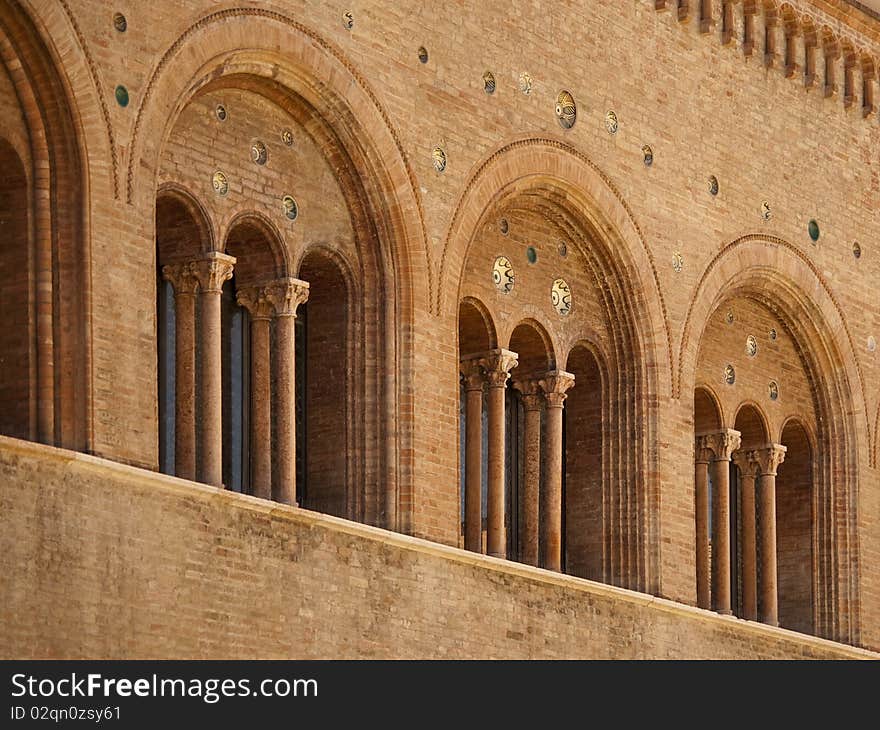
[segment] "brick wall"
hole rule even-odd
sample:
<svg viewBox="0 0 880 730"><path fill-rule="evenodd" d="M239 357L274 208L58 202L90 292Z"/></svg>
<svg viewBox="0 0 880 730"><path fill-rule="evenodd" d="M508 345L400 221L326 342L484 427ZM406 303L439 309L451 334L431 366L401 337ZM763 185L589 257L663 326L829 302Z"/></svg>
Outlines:
<svg viewBox="0 0 880 730"><path fill-rule="evenodd" d="M655 389L643 394L650 413L630 428L648 435L651 458L636 469L657 496L653 534L659 593L685 601L694 600L691 387L675 394L675 370L681 366L685 384L697 379L699 340L685 340L684 325L698 298L712 267L726 245L745 234L770 234L790 243L792 254L777 271L805 300L824 301L841 317L831 325L840 361L827 360L826 375L838 368L854 397L846 415L855 423L845 467L857 480L858 534L849 544L857 551L862 641L880 647L880 484L872 460L880 411L880 355L867 349L868 336L880 337L877 256L880 125L817 88L805 91L802 78L763 67L760 49L746 58L738 44L722 46L719 28L701 35L699 22L679 23L674 12L657 13L651 0L565 4L514 3L503 11L479 5L365 2L354 8L355 28L343 29L340 6L294 0L259 3L278 18L232 12L181 35L218 6L205 0L119 4L129 20L126 34L113 31L111 8L96 12L94 0L32 0L31 7L70 85L72 107L83 138L92 302L88 384L93 400L91 448L102 455L149 466L157 462L154 223L156 184L187 175L221 223L231 217L234 200L216 201L206 176L218 166L244 187L253 206L283 224L276 196L291 186L319 191L303 207L321 211L316 223L327 240L348 227L328 178L296 160L279 168L275 154L260 174L248 157L248 143L261 123L276 128L284 115L264 97L226 88L211 91L247 99L249 114L229 143L213 136L208 96L189 105L192 84L204 73L222 75L224 59L244 47L252 70L282 79L298 78L349 151L360 161L371 155L388 160L392 199L366 196L369 215L391 221L381 240L398 252L406 245L416 253L398 260L396 283L414 285L412 304L401 305L398 338L404 357L381 364L375 337L364 357L375 379L395 383L402 417L388 427L401 438L397 455L382 454L376 388L358 408L364 413L365 501L377 502L384 468L394 462L400 483L401 528L452 545L459 531L456 315L461 281L481 286L490 233L478 237L475 260L463 256L476 227L453 228L457 209L468 223L478 222L483 211L470 209L474 182L486 170L494 193L507 185L527 189L526 177L546 174L548 157L539 150L494 156L511 142L540 137L569 148L590 162L603 182L591 188L588 173L565 180L559 199L589 198L597 215L594 234L612 250L638 296L654 297L638 333ZM578 122L563 132L553 113L557 92L570 89L578 104ZM702 349L719 363L742 356L742 331ZM532 218L539 249L538 268L519 262L523 292L554 250ZM594 302L575 255L561 271L578 287L576 302ZM729 402L745 399L752 382L762 393L770 372L743 372ZM797 360L780 382L782 404L803 386ZM880 33L852 10L850 22L872 49ZM726 255L741 271L757 262L745 244ZM797 0L798 8L821 8L841 18L839 0ZM439 143L447 150L448 166L442 175L433 169L430 149ZM303 227L284 234L291 253L303 252ZM126 109L115 104L112 90L123 82L132 98ZM621 119L617 135L606 132L603 115L612 108ZM368 300L362 313L364 332L380 326ZM533 307L552 323L542 283ZM498 90L489 97L481 84L485 70L494 72ZM822 235L815 246L806 234L809 219L819 220ZM534 79L529 96L516 90L523 70ZM154 116L181 133L166 141ZM643 165L642 144L653 147L654 165ZM718 197L706 190L710 173L721 182ZM423 43L430 52L428 64L420 64L415 51ZM762 221L759 205L770 202L774 216ZM675 251L684 257L680 273L671 266ZM700 333L714 310L692 325ZM314 32L306 41L295 22ZM863 249L859 260L851 254L857 240ZM377 521L377 506L365 511Z"/></svg>
<svg viewBox="0 0 880 730"><path fill-rule="evenodd" d="M306 511L276 505L85 456L0 437L0 502L6 526L0 535L0 657L332 658L857 658L877 655L805 636L722 617L652 597L508 563Z"/></svg>

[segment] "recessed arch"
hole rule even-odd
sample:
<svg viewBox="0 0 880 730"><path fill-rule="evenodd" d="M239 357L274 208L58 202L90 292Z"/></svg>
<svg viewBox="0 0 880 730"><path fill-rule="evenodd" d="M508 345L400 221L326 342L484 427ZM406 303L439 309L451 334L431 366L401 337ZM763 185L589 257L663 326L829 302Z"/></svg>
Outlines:
<svg viewBox="0 0 880 730"><path fill-rule="evenodd" d="M550 336L544 327L534 319L527 319L518 323L512 330L507 348L518 354L518 360L516 370L517 378L537 377L556 368L556 357Z"/></svg>
<svg viewBox="0 0 880 730"><path fill-rule="evenodd" d="M224 253L236 258L235 275L240 286L249 286L288 276L288 249L283 243L277 227L259 212L246 212L238 215L229 223L224 239Z"/></svg>
<svg viewBox="0 0 880 730"><path fill-rule="evenodd" d="M719 432L724 424L723 410L717 395L708 385L698 385L694 391L694 429L696 434Z"/></svg>
<svg viewBox="0 0 880 730"><path fill-rule="evenodd" d="M770 433L767 418L760 406L752 402L744 402L738 407L734 417L733 428L741 433L741 448L746 450L762 448L770 444Z"/></svg>
<svg viewBox="0 0 880 730"><path fill-rule="evenodd" d="M864 378L848 324L837 299L817 267L804 253L782 238L755 234L742 237L725 246L704 270L682 327L677 386L681 390L692 388L696 377L699 349L712 314L727 300L738 296L755 301L777 317L794 343L809 382L817 423L814 474L816 509L815 631L818 635L857 644L859 633L859 556L857 546L859 461L872 459L862 434L872 434L864 394Z"/></svg>
<svg viewBox="0 0 880 730"><path fill-rule="evenodd" d="M214 249L214 236L209 217L202 204L191 192L178 185L167 185L160 189L156 202L156 235L158 266L177 260L197 257Z"/></svg>
<svg viewBox="0 0 880 730"><path fill-rule="evenodd" d="M425 310L433 289L432 269L417 186L396 130L369 85L339 49L312 30L282 13L262 8L236 8L209 13L187 28L163 55L143 89L136 112L125 185L126 199L140 209L156 191L163 151L182 111L198 96L231 87L260 95L291 116L322 149L345 195L359 261L354 262L362 312L357 335L353 340L371 371L402 374L412 371L414 310ZM374 425L364 434L371 456L363 461L361 484L369 485L360 511L365 521L404 531L411 531L414 450L408 446L413 438L416 401L402 396L403 377L380 377L373 373L365 378L370 401L378 410L368 416Z"/></svg>
<svg viewBox="0 0 880 730"><path fill-rule="evenodd" d="M459 306L458 325L459 355L464 356L485 352L492 349L496 349L498 341L496 328L491 315L485 305L479 300L473 297L464 297Z"/></svg>

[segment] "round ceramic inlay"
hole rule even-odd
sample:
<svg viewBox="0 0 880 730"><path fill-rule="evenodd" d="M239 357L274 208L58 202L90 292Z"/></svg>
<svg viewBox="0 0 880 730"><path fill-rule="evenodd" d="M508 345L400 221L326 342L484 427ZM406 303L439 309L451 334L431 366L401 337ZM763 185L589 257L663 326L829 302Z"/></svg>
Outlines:
<svg viewBox="0 0 880 730"><path fill-rule="evenodd" d="M485 93L492 95L496 89L496 83L494 75L488 70L484 72L482 79Z"/></svg>
<svg viewBox="0 0 880 730"><path fill-rule="evenodd" d="M226 121L228 117L227 111L224 105L218 104L215 109L215 114L218 120L222 122Z"/></svg>
<svg viewBox="0 0 880 730"><path fill-rule="evenodd" d="M268 157L268 152L265 144L261 141L258 140L253 143L251 149L251 158L254 163L261 166L266 164Z"/></svg>
<svg viewBox="0 0 880 730"><path fill-rule="evenodd" d="M213 174L212 181L212 185L214 190L218 195L223 196L227 195L229 189L228 184L228 179L225 173L218 170Z"/></svg>
<svg viewBox="0 0 880 730"><path fill-rule="evenodd" d="M560 241L558 245L557 249L559 256L563 258L567 257L568 249L567 245L564 241Z"/></svg>
<svg viewBox="0 0 880 730"><path fill-rule="evenodd" d="M746 343L746 354L750 357L756 357L758 349L758 345L757 340L755 336L750 334L747 338Z"/></svg>
<svg viewBox="0 0 880 730"><path fill-rule="evenodd" d="M724 370L724 379L726 384L733 385L735 382L736 376L734 367L730 364L727 364Z"/></svg>
<svg viewBox="0 0 880 730"><path fill-rule="evenodd" d="M735 317L733 312L732 311L728 311L725 318L727 323L732 325L735 320Z"/></svg>
<svg viewBox="0 0 880 730"><path fill-rule="evenodd" d="M651 166L653 163L654 157L652 149L649 145L645 144L642 148L644 164L647 166Z"/></svg>
<svg viewBox="0 0 880 730"><path fill-rule="evenodd" d="M519 88L522 93L528 95L532 92L532 78L528 72L522 72L519 77Z"/></svg>
<svg viewBox="0 0 880 730"><path fill-rule="evenodd" d="M282 208L286 217L291 220L295 220L298 216L298 207L294 198L290 195L285 195L282 199Z"/></svg>
<svg viewBox="0 0 880 730"><path fill-rule="evenodd" d="M501 218L499 221L499 229L502 235L507 235L509 232L509 221L505 218Z"/></svg>
<svg viewBox="0 0 880 730"><path fill-rule="evenodd" d="M293 145L294 140L292 131L286 128L281 131L281 139L284 144L289 147Z"/></svg>
<svg viewBox="0 0 880 730"><path fill-rule="evenodd" d="M113 21L114 27L118 32L123 33L127 30L127 21L125 16L121 13L118 12L114 14Z"/></svg>
<svg viewBox="0 0 880 730"><path fill-rule="evenodd" d="M354 23L354 19L352 11L345 11L342 16L343 27L348 30L352 30Z"/></svg>
<svg viewBox="0 0 880 730"><path fill-rule="evenodd" d="M761 205L761 213L762 219L766 221L771 218L771 210L769 202L765 201Z"/></svg>
<svg viewBox="0 0 880 730"><path fill-rule="evenodd" d="M684 262L683 255L679 252L674 252L672 259L672 265L673 269L676 273L680 273L683 269Z"/></svg>
<svg viewBox="0 0 880 730"><path fill-rule="evenodd" d="M719 189L719 183L717 177L711 174L708 179L708 188L711 195L717 196Z"/></svg>
<svg viewBox="0 0 880 730"><path fill-rule="evenodd" d="M778 334L776 329L775 328L771 328L770 332L769 330L769 335L770 339L775 341L778 337Z"/></svg>
<svg viewBox="0 0 880 730"><path fill-rule="evenodd" d="M421 46L418 50L418 56L419 60L422 64L426 64L428 61L428 53L425 47Z"/></svg>
<svg viewBox="0 0 880 730"><path fill-rule="evenodd" d="M551 302L556 311L562 316L566 316L570 313L572 306L572 296L570 288L566 281L560 277L554 280L551 289Z"/></svg>
<svg viewBox="0 0 880 730"><path fill-rule="evenodd" d="M860 245L858 242L854 242L852 247L852 251L853 255L856 259L860 258L862 254L862 250Z"/></svg>
<svg viewBox="0 0 880 730"><path fill-rule="evenodd" d="M129 94L125 86L119 84L115 89L115 97L118 104L122 107L126 107L129 102Z"/></svg>
<svg viewBox="0 0 880 730"><path fill-rule="evenodd" d="M609 110L606 114L605 119L605 126L607 131L611 134L616 134L619 128L619 121L617 116L614 111Z"/></svg>
<svg viewBox="0 0 880 730"><path fill-rule="evenodd" d="M526 250L526 257L529 264L535 264L537 260L537 254L536 250L533 246L529 246Z"/></svg>
<svg viewBox="0 0 880 730"><path fill-rule="evenodd" d="M820 236L820 231L819 226L816 220L810 220L808 226L808 232L811 239L814 243L817 242Z"/></svg>
<svg viewBox="0 0 880 730"><path fill-rule="evenodd" d="M776 401L779 396L779 392L778 385L776 381L770 381L768 388L769 396L771 400Z"/></svg>
<svg viewBox="0 0 880 730"><path fill-rule="evenodd" d="M575 123L577 114L575 101L571 93L565 90L559 92L556 102L555 113L560 125L565 129L571 129Z"/></svg>
<svg viewBox="0 0 880 730"><path fill-rule="evenodd" d="M435 170L442 173L446 169L447 159L445 151L441 147L437 146L432 149L432 160Z"/></svg>
<svg viewBox="0 0 880 730"><path fill-rule="evenodd" d="M494 261L492 274L494 283L497 289L501 292L507 294L513 289L515 281L515 277L512 265L509 259L505 256L498 256Z"/></svg>
<svg viewBox="0 0 880 730"><path fill-rule="evenodd" d="M869 352L873 353L876 349L876 340L873 335L868 337L867 342L867 348Z"/></svg>

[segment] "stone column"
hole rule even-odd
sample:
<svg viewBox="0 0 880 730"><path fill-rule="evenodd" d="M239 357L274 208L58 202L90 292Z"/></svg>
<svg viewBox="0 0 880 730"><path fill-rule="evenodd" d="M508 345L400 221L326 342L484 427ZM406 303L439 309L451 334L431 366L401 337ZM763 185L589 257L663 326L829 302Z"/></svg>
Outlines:
<svg viewBox="0 0 880 730"><path fill-rule="evenodd" d="M249 399L250 489L254 496L264 499L272 499L271 482L272 473L271 462L271 424L270 325L274 309L266 286L256 286L240 289L237 293L238 304L248 310L250 317L250 395Z"/></svg>
<svg viewBox="0 0 880 730"><path fill-rule="evenodd" d="M734 456L734 460L740 470L742 478L741 488L742 526L742 591L742 617L748 620L757 620L757 546L756 523L755 484L758 468L750 452L744 452L740 450Z"/></svg>
<svg viewBox="0 0 880 730"><path fill-rule="evenodd" d="M510 370L517 365L517 355L511 351L500 349L489 352L482 362L486 372L488 387L488 464L487 507L487 554L497 557L506 557L505 522L505 389Z"/></svg>
<svg viewBox="0 0 880 730"><path fill-rule="evenodd" d="M841 56L839 48L836 44L826 40L822 46L822 61L824 72L823 94L825 98L837 99L839 96L839 78L838 67L840 63Z"/></svg>
<svg viewBox="0 0 880 730"><path fill-rule="evenodd" d="M466 392L465 419L465 549L478 553L482 552L482 401L485 378L480 359L472 357L464 359L460 362L460 369Z"/></svg>
<svg viewBox="0 0 880 730"><path fill-rule="evenodd" d="M524 411L524 431L523 438L524 476L522 506L521 537L521 561L534 567L539 565L539 510L541 465L541 413L544 399L541 394L539 382L534 380L515 381L513 385L521 394Z"/></svg>
<svg viewBox="0 0 880 730"><path fill-rule="evenodd" d="M223 283L232 277L236 258L214 251L193 264L199 283L200 324L199 330L200 352L199 370L201 387L200 395L201 411L197 426L199 454L199 480L214 486L222 486L222 375L221 296Z"/></svg>
<svg viewBox="0 0 880 730"><path fill-rule="evenodd" d="M695 512L697 605L702 608L711 609L711 572L709 534L709 494L708 469L713 453L707 436L697 436L695 450Z"/></svg>
<svg viewBox="0 0 880 730"><path fill-rule="evenodd" d="M543 566L549 570L560 571L562 566L562 481L563 457L562 449L563 415L562 410L567 391L574 385L574 374L557 370L549 373L539 382L546 401L545 465L546 469L541 512Z"/></svg>
<svg viewBox="0 0 880 730"><path fill-rule="evenodd" d="M764 52L764 65L768 68L773 68L779 66L779 47L780 25L778 18L773 10L773 14L769 14L765 13L764 18L765 39Z"/></svg>
<svg viewBox="0 0 880 730"><path fill-rule="evenodd" d="M275 320L274 399L275 413L275 483L272 490L274 500L289 505L297 505L296 481L295 386L295 321L297 307L308 299L309 283L289 276L272 283L268 288L268 295L274 306Z"/></svg>
<svg viewBox="0 0 880 730"><path fill-rule="evenodd" d="M196 366L195 362L196 344L195 310L198 285L194 261L165 265L162 270L163 277L173 285L175 302L175 476L191 480L196 479Z"/></svg>
<svg viewBox="0 0 880 730"><path fill-rule="evenodd" d="M730 508L729 467L732 453L740 448L741 436L739 432L730 428L709 436L714 458L712 463L714 492L713 511L713 520L714 536L712 547L712 567L713 601L715 610L723 614L731 614Z"/></svg>
<svg viewBox="0 0 880 730"><path fill-rule="evenodd" d="M756 462L759 475L759 492L761 544L761 582L760 586L761 604L761 621L773 626L778 626L777 556L776 547L776 492L775 488L777 469L784 459L787 450L785 446L773 444L763 449L751 452L751 458Z"/></svg>

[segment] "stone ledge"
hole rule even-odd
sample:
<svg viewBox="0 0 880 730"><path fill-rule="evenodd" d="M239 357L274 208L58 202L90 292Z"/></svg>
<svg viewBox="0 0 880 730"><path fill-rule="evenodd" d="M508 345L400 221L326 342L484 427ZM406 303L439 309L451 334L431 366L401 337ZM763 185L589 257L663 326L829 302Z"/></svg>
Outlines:
<svg viewBox="0 0 880 730"><path fill-rule="evenodd" d="M610 598L623 603L650 608L654 611L681 616L706 624L735 629L739 635L751 635L758 639L778 638L807 647L830 650L844 658L859 659L880 659L880 654L864 649L728 616L653 596L483 555L327 515L263 500L84 454L0 436L0 452L61 464L67 471L86 473L109 478L116 484L137 483L166 493L190 497L199 496L210 502L249 512L267 515L277 519L359 537L408 551L438 557L445 561L477 567L499 574L512 576L573 591Z"/></svg>

